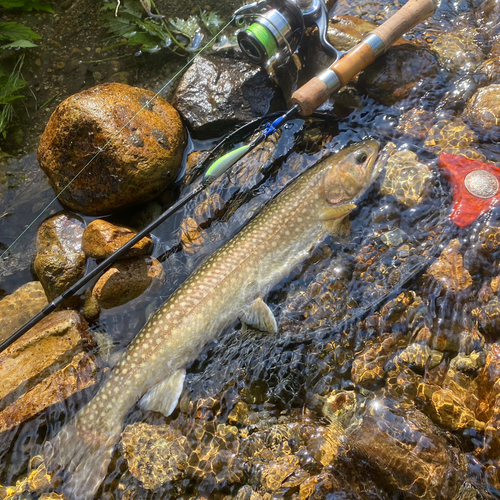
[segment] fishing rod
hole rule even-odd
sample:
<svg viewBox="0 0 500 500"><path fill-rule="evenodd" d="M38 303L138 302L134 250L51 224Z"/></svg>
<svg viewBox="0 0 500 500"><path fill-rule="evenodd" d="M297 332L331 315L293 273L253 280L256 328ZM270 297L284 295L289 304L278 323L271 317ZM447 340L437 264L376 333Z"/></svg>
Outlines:
<svg viewBox="0 0 500 500"><path fill-rule="evenodd" d="M437 5L433 0L409 0L400 10L364 38L353 48L345 54L326 48L335 58L335 63L294 92L292 96L292 108L271 122L248 144L237 148L221 156L210 165L198 186L190 193L176 202L159 217L137 234L80 280L55 299L40 312L0 344L0 354L40 321L91 280L107 269L116 260L127 252L130 248L190 201L226 172L238 161L274 133L290 119L297 116L308 117L334 93L344 86L361 71L389 49L396 40L435 12ZM296 49L300 41L297 33L307 19L307 14L318 2L324 6L323 0L296 0L295 4L302 14L302 19L298 17L297 10L289 6L294 2L286 0L281 9L273 9L262 14L262 10L271 4L269 0L262 0L237 10L232 18L237 21L249 15L255 22L237 35L243 52L256 62L268 62L291 55L291 51ZM316 22L321 32L320 40L326 40L325 8L320 6L311 16L312 23Z"/></svg>

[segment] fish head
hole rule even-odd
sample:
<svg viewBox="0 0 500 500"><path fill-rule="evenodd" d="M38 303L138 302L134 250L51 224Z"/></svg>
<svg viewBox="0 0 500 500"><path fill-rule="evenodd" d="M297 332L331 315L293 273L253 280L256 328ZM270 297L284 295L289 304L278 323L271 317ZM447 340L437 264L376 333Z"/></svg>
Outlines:
<svg viewBox="0 0 500 500"><path fill-rule="evenodd" d="M348 203L352 203L364 193L371 185L378 174L376 167L376 161L380 147L378 142L374 140L366 140L347 147L343 149L331 158L330 167L326 171L324 179L324 190L325 200L328 206L333 207Z"/></svg>

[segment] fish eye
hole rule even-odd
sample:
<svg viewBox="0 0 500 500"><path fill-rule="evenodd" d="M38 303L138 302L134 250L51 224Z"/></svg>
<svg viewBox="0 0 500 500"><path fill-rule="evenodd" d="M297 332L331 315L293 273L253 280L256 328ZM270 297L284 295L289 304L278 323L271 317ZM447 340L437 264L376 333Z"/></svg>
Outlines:
<svg viewBox="0 0 500 500"><path fill-rule="evenodd" d="M356 155L355 160L358 164L362 164L363 163L367 160L368 156L366 152L364 151L359 151Z"/></svg>

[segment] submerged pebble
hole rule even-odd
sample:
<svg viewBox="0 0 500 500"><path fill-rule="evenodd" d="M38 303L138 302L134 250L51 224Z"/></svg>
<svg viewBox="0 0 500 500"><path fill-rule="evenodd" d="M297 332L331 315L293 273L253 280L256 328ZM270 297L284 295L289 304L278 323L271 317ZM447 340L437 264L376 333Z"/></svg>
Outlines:
<svg viewBox="0 0 500 500"><path fill-rule="evenodd" d="M398 151L388 159L384 178L381 188L381 193L385 195L392 195L400 202L408 207L412 207L420 202L429 188L431 183L431 174L427 166L419 162L416 154L410 151Z"/></svg>

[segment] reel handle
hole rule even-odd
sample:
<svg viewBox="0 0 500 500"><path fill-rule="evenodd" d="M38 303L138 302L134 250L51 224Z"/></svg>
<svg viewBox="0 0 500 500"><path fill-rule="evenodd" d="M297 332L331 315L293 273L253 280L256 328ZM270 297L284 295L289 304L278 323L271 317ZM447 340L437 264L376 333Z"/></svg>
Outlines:
<svg viewBox="0 0 500 500"><path fill-rule="evenodd" d="M328 99L331 94L346 85L350 80L382 54L397 40L405 33L433 14L437 7L437 0L409 0L402 8L372 32L338 61L295 91L292 97L292 103L300 106L300 116L309 116L322 104Z"/></svg>

